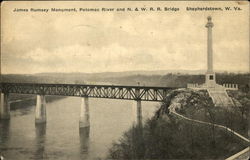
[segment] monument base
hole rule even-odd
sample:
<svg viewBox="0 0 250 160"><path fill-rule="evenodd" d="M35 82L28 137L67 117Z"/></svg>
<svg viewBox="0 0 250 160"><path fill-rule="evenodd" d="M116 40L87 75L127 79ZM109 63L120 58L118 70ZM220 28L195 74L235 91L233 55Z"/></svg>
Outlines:
<svg viewBox="0 0 250 160"><path fill-rule="evenodd" d="M205 78L205 85L207 88L211 88L218 87L218 85L217 85L215 80L216 76L215 78L215 73L206 73Z"/></svg>
<svg viewBox="0 0 250 160"><path fill-rule="evenodd" d="M205 83L200 85L196 84L188 84L188 88L196 90L207 90L207 91L213 102L215 106L228 107L226 108L234 106L234 104L232 100L228 95L226 91L227 90L237 90L237 88L227 88L223 86L225 85L220 85L215 82L216 81L209 76L213 75L215 74L206 74L206 81ZM232 86L234 86L233 84Z"/></svg>

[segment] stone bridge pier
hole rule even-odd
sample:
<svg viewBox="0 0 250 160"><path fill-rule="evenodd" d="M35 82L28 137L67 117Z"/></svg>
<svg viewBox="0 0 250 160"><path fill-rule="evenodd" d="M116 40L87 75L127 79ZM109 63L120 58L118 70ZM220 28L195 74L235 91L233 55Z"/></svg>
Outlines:
<svg viewBox="0 0 250 160"><path fill-rule="evenodd" d="M81 98L81 104L80 113L79 128L88 128L90 127L89 112L89 99L88 97L85 97Z"/></svg>
<svg viewBox="0 0 250 160"><path fill-rule="evenodd" d="M142 109L141 100L136 100L133 107L134 123L133 121L134 125L139 125L140 128L142 125Z"/></svg>
<svg viewBox="0 0 250 160"><path fill-rule="evenodd" d="M36 105L35 114L35 122L36 124L41 123L46 123L46 104L45 95L37 95Z"/></svg>
<svg viewBox="0 0 250 160"><path fill-rule="evenodd" d="M81 100L80 112L79 125L79 129L87 135L89 134L90 126L90 119L89 102L89 98L87 97L82 97ZM141 100L139 99L135 101L135 105L133 105L133 109L132 110L134 119L133 122L136 125L142 126L142 109Z"/></svg>
<svg viewBox="0 0 250 160"><path fill-rule="evenodd" d="M136 89L135 92L135 98L136 96L135 101L136 99L135 104L133 108L134 116L135 119L134 120L134 125L139 125L137 126L142 127L142 108L140 96L140 89Z"/></svg>
<svg viewBox="0 0 250 160"><path fill-rule="evenodd" d="M8 101L8 98L9 94L7 93L0 93L1 94L0 99L0 119L10 119L10 105Z"/></svg>

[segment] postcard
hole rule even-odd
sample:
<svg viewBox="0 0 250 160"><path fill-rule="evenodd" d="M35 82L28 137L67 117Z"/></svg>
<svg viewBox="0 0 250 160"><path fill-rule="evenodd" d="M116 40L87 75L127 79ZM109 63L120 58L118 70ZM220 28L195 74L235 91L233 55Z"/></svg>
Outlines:
<svg viewBox="0 0 250 160"><path fill-rule="evenodd" d="M1 51L0 64L1 81L0 90L1 94L0 113L0 160L49 159L57 160L104 159L225 159L249 159L250 75L249 28L249 1L243 1L2 1L1 6Z"/></svg>

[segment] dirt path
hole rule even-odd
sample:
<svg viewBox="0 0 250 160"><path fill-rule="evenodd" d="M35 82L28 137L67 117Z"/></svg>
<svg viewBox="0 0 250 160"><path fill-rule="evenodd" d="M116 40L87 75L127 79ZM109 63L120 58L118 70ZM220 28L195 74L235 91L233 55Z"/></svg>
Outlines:
<svg viewBox="0 0 250 160"><path fill-rule="evenodd" d="M210 125L220 128L225 129L227 131L232 133L238 137L246 142L250 143L250 140L245 137L241 135L235 131L225 126L217 124L213 124L211 123L198 120L189 118L182 115L178 113L173 109L174 110L170 110L170 114L173 113L173 114L186 120L195 122L203 124ZM249 147L248 147L243 150L237 153L226 159L227 160L244 160L249 158Z"/></svg>
<svg viewBox="0 0 250 160"><path fill-rule="evenodd" d="M179 117L180 117L187 120L199 123L213 126L227 130L227 131L232 133L241 139L249 143L250 141L250 140L245 137L241 135L235 131L227 127L222 125L216 124L211 123L202 121L189 118L184 116L180 114L175 111L174 112L173 110L169 112L172 113L178 116Z"/></svg>

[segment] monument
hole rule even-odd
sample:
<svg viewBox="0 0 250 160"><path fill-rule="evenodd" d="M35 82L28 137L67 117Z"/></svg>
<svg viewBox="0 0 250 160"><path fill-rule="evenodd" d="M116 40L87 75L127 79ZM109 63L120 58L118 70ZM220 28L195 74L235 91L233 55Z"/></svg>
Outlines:
<svg viewBox="0 0 250 160"><path fill-rule="evenodd" d="M238 89L238 85L236 84L223 84L221 85L216 83L216 78L215 73L213 69L213 48L212 33L212 29L214 26L213 22L212 21L212 17L208 15L207 20L208 20L206 25L205 26L207 29L207 70L205 74L205 83L203 84L191 83L193 84L187 84L187 88L189 88L197 90L207 90L215 105L216 106L232 106L234 105L232 100L228 95L226 91L227 90L236 90Z"/></svg>
<svg viewBox="0 0 250 160"><path fill-rule="evenodd" d="M216 85L215 74L213 70L213 57L212 40L212 28L214 25L212 22L212 17L210 16L206 19L208 19L208 21L206 25L207 31L207 70L206 74L205 83L207 87L214 87L215 83Z"/></svg>

